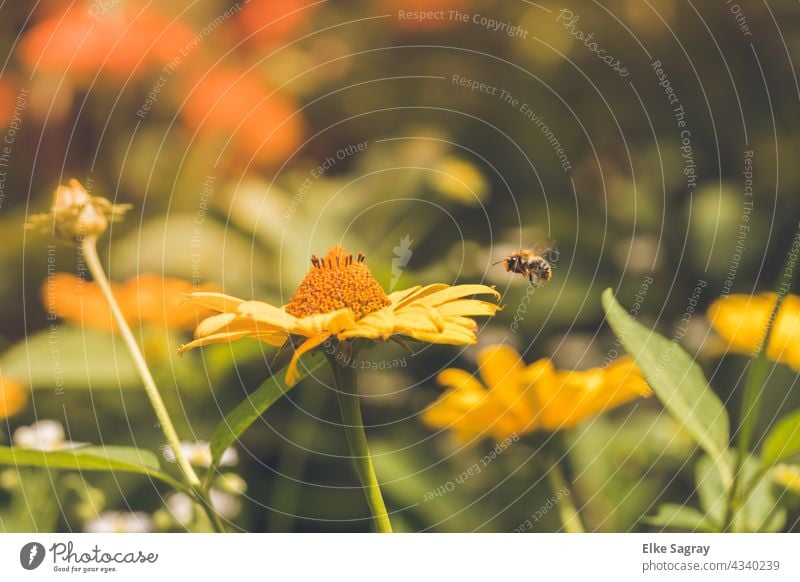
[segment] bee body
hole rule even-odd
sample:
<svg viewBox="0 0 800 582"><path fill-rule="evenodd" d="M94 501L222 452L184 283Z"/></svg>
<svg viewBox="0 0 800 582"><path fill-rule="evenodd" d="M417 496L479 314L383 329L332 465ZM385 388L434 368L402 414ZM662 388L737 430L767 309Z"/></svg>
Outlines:
<svg viewBox="0 0 800 582"><path fill-rule="evenodd" d="M544 243L537 243L533 249L526 249L515 251L511 253L501 261L508 272L516 273L528 278L532 284L543 285L547 283L552 279L553 269L550 263L544 255L553 248L550 244Z"/></svg>

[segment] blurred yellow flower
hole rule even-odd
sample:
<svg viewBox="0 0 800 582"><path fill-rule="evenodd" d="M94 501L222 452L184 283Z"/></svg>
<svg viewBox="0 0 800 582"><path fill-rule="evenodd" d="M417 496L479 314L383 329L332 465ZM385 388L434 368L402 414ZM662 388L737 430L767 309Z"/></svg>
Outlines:
<svg viewBox="0 0 800 582"><path fill-rule="evenodd" d="M312 256L312 267L287 305L280 307L257 301L247 301L219 293L192 293L188 300L193 304L220 312L200 323L195 332L195 340L181 347L180 352L208 344L230 342L247 337L260 340L275 346L282 346L292 335L306 339L295 350L286 375L286 382L292 386L298 379L297 361L301 355L319 346L332 337L342 341L355 339L386 340L393 336L405 336L424 342L461 345L475 343L477 326L472 316L492 316L500 308L496 304L464 297L485 294L500 297L493 288L478 284L451 286L444 284L417 286L387 295L364 263L365 256L360 253L356 260L339 245L334 245L322 259Z"/></svg>
<svg viewBox="0 0 800 582"><path fill-rule="evenodd" d="M27 390L19 384L4 376L0 372L0 419L4 419L18 413L24 409L28 398Z"/></svg>
<svg viewBox="0 0 800 582"><path fill-rule="evenodd" d="M772 477L773 481L784 488L792 491L797 494L800 494L800 466L787 464L778 464L772 470Z"/></svg>
<svg viewBox="0 0 800 582"><path fill-rule="evenodd" d="M761 344L771 311L775 303L776 294L767 292L756 296L740 295L731 295L717 299L709 308L707 317L711 324L729 345L730 350L738 353L751 354L757 352ZM787 295L784 300L775 320L766 353L768 358L774 361L787 364L800 373L800 297L793 295Z"/></svg>
<svg viewBox="0 0 800 582"><path fill-rule="evenodd" d="M479 353L478 362L482 383L467 371L447 368L438 375L437 381L448 388L423 414L422 421L431 428L452 430L461 442L489 436L499 441L513 435L520 435L540 430L555 431L572 427L586 419L640 397L648 397L651 391L633 360L628 357L621 358L606 368L594 368L584 371L557 371L547 358L526 366L517 351L508 346L501 345L488 347Z"/></svg>
<svg viewBox="0 0 800 582"><path fill-rule="evenodd" d="M481 172L472 163L455 156L449 156L441 160L429 177L429 182L436 191L449 198L460 203L472 206L478 206L485 202L489 192L489 184Z"/></svg>

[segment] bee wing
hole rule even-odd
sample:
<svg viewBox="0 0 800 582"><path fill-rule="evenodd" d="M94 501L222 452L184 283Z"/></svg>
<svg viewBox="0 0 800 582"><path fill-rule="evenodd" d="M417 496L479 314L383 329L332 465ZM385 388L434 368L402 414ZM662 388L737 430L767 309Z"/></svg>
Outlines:
<svg viewBox="0 0 800 582"><path fill-rule="evenodd" d="M538 255L542 255L546 254L551 251L556 249L556 240L549 238L541 240L535 242L531 249L534 254Z"/></svg>

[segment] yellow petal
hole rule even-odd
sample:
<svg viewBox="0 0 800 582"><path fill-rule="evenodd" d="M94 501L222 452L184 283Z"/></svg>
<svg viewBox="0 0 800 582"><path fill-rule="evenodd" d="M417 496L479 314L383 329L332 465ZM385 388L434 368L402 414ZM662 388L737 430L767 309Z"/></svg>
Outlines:
<svg viewBox="0 0 800 582"><path fill-rule="evenodd" d="M317 347L328 339L332 334L325 332L318 335L311 337L301 344L295 351L292 357L286 372L285 380L288 386L293 386L300 378L298 367L299 358L304 354Z"/></svg>
<svg viewBox="0 0 800 582"><path fill-rule="evenodd" d="M445 288L425 296L419 300L424 301L427 305L438 306L453 300L463 298L468 296L486 294L492 295L499 299L500 295L494 288L478 284L469 284L465 285L459 285Z"/></svg>
<svg viewBox="0 0 800 582"><path fill-rule="evenodd" d="M442 385L457 391L469 392L475 394L483 395L486 391L482 384L472 375L463 370L455 368L449 368L440 372L437 376L437 382Z"/></svg>
<svg viewBox="0 0 800 582"><path fill-rule="evenodd" d="M415 288L414 292L407 295L392 306L397 310L418 301L422 300L428 296L441 290L447 289L450 287L445 284L430 284L430 285Z"/></svg>
<svg viewBox="0 0 800 582"><path fill-rule="evenodd" d="M339 339L363 338L370 339L378 339L385 340L396 333L396 319L394 311L390 308L386 308L371 313L353 323L351 327L342 331L338 335Z"/></svg>
<svg viewBox="0 0 800 582"><path fill-rule="evenodd" d="M352 311L348 308L344 308L333 312L312 315L300 318L297 318L290 331L293 334L309 336L316 335L325 332L332 334L337 334L340 332L354 327L355 323Z"/></svg>
<svg viewBox="0 0 800 582"><path fill-rule="evenodd" d="M238 306L244 302L244 300L228 295L220 293L208 292L195 292L187 295L185 301L195 305L221 312L234 312Z"/></svg>
<svg viewBox="0 0 800 582"><path fill-rule="evenodd" d="M258 332L251 335L252 338L263 342L275 347L280 347L286 342L288 338L288 334L278 332L274 333L262 333Z"/></svg>
<svg viewBox="0 0 800 582"><path fill-rule="evenodd" d="M531 414L531 430L542 428L545 421L545 404L552 396L552 388L556 383L556 371L551 361L547 358L543 358L525 367L522 373L526 387L525 394Z"/></svg>
<svg viewBox="0 0 800 582"><path fill-rule="evenodd" d="M24 409L28 399L28 391L20 385L8 378L0 377L0 419L4 419L16 414Z"/></svg>
<svg viewBox="0 0 800 582"><path fill-rule="evenodd" d="M447 327L442 333L435 332L421 331L414 329L408 329L398 333L412 338L422 342L439 344L456 345L468 345L476 343L477 339L474 332L467 332L461 327Z"/></svg>
<svg viewBox="0 0 800 582"><path fill-rule="evenodd" d="M237 313L243 316L270 327L291 333L297 324L298 319L287 313L281 308L259 301L248 301L241 304L237 309Z"/></svg>
<svg viewBox="0 0 800 582"><path fill-rule="evenodd" d="M392 305L399 303L422 288L418 285L413 287L391 293L387 297Z"/></svg>
<svg viewBox="0 0 800 582"><path fill-rule="evenodd" d="M524 426L504 409L501 404L486 391L479 381L465 371L457 369L446 369L437 376L438 383L451 387L448 391L427 408L422 417L423 422L433 428L446 428L458 432L463 435L486 436L490 434L501 439L524 430Z"/></svg>
<svg viewBox="0 0 800 582"><path fill-rule="evenodd" d="M460 300L452 301L438 307L437 310L446 317L457 316L494 316L497 311L501 309L499 305L479 300L472 299L464 300Z"/></svg>
<svg viewBox="0 0 800 582"><path fill-rule="evenodd" d="M775 298L775 294L763 294L758 296L732 295L718 299L710 305L707 316L712 325L727 342L732 350L741 353L749 353L757 349L759 340L763 335Z"/></svg>
<svg viewBox="0 0 800 582"><path fill-rule="evenodd" d="M800 299L796 296L788 295L783 302L774 324L767 352L767 356L772 360L789 364L796 370L798 369L797 362L800 357Z"/></svg>
<svg viewBox="0 0 800 582"><path fill-rule="evenodd" d="M489 346L478 354L479 369L484 382L494 397L513 413L521 422L525 422L532 417L533 412L525 395L528 388L523 372L524 366L519 354L516 350L507 345Z"/></svg>
<svg viewBox="0 0 800 582"><path fill-rule="evenodd" d="M228 343L242 339L251 335L251 332L247 331L239 331L237 332L224 332L211 335L196 339L186 344L181 345L177 353L180 355L191 349L208 345L220 343Z"/></svg>
<svg viewBox="0 0 800 582"><path fill-rule="evenodd" d="M568 428L598 414L622 405L639 397L649 396L651 391L636 366L630 358L624 357L605 369L595 368L581 372L556 373L559 386L558 397L554 400L556 407L556 418L551 420L559 423L559 428ZM566 400L573 399L571 406Z"/></svg>
<svg viewBox="0 0 800 582"><path fill-rule="evenodd" d="M208 317L197 325L194 335L195 338L200 338L217 333L231 324L238 316L234 313L222 313Z"/></svg>

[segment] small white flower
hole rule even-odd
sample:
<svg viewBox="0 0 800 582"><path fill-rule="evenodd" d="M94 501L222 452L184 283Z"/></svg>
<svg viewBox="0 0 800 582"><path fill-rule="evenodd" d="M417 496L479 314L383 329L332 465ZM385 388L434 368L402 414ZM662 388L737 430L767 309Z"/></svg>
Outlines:
<svg viewBox="0 0 800 582"><path fill-rule="evenodd" d="M192 522L194 508L194 504L191 498L187 495L183 493L174 493L167 498L167 505L174 519L180 524L185 527Z"/></svg>
<svg viewBox="0 0 800 582"><path fill-rule="evenodd" d="M75 448L84 444L65 440L64 430L62 424L55 420L42 420L31 424L33 425L20 427L14 432L13 439L13 444L19 448L39 450L40 451L55 451Z"/></svg>
<svg viewBox="0 0 800 582"><path fill-rule="evenodd" d="M221 517L229 519L235 518L239 513L241 509L241 504L238 498L233 495L214 488L210 488L209 494L211 502L214 508Z"/></svg>
<svg viewBox="0 0 800 582"><path fill-rule="evenodd" d="M209 443L204 441L198 441L196 442L181 442L180 445L183 453L191 464L196 466L208 468L211 464L211 455ZM232 466L238 464L238 456L237 451L231 447L224 451L219 462L219 466ZM167 445L164 449L163 454L166 461L175 462L175 455L171 446Z"/></svg>
<svg viewBox="0 0 800 582"><path fill-rule="evenodd" d="M195 511L200 511L191 498L185 494L180 492L172 494L168 497L166 502L172 516L177 523L185 527L192 523ZM210 488L209 495L212 504L217 513L223 518L228 519L233 519L238 515L241 509L241 503L236 497L230 494L219 490L215 488Z"/></svg>
<svg viewBox="0 0 800 582"><path fill-rule="evenodd" d="M146 533L152 531L153 522L151 516L143 512L130 512L108 511L87 523L84 530L89 533Z"/></svg>

